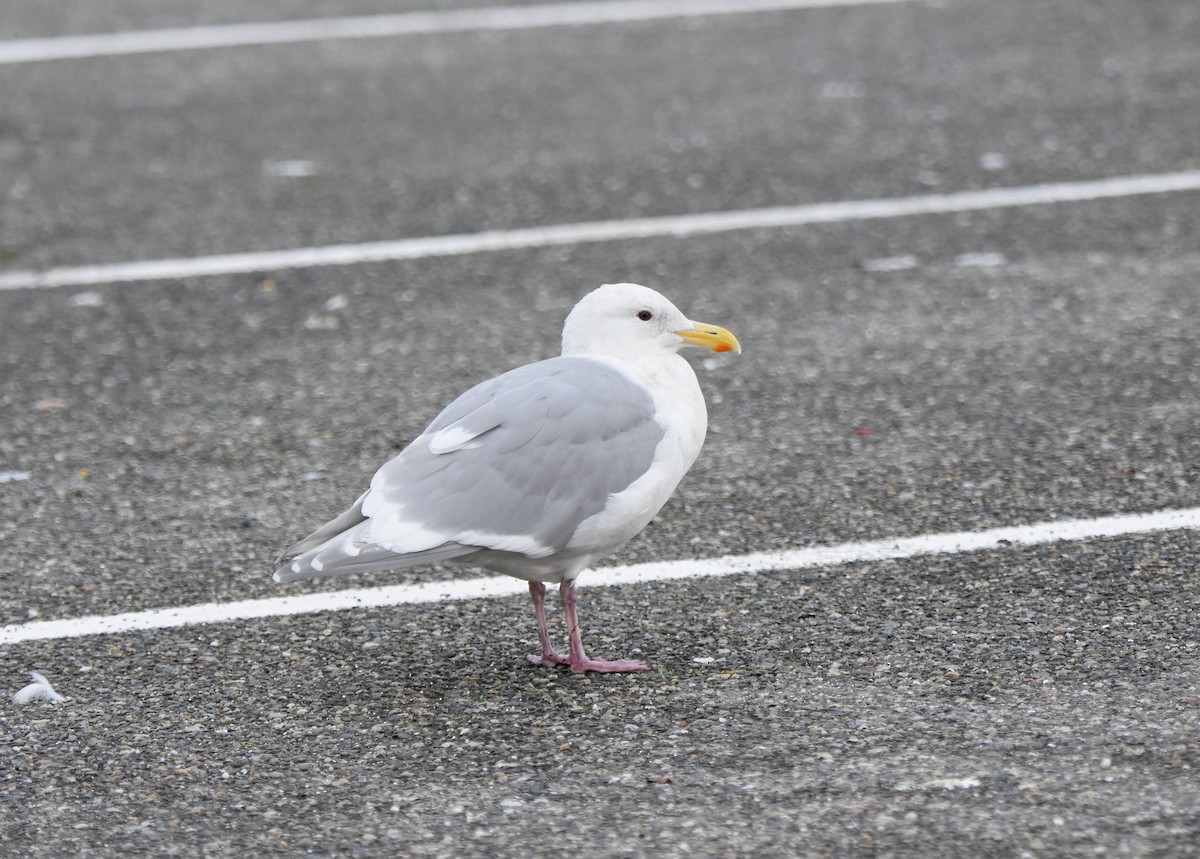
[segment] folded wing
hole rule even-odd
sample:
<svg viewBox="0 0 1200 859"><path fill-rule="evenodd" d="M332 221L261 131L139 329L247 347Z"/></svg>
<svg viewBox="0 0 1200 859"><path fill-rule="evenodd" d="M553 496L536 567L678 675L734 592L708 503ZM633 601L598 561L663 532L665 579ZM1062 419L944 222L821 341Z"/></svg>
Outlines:
<svg viewBox="0 0 1200 859"><path fill-rule="evenodd" d="M375 474L369 490L348 510L284 553L275 576L278 581L391 568L456 559L467 561L480 550L508 552L539 559L564 548L581 522L604 509L609 496L626 488L649 469L665 430L655 419L655 404L648 390L602 360L583 357L559 357L522 367L473 387L448 406L416 440Z"/></svg>

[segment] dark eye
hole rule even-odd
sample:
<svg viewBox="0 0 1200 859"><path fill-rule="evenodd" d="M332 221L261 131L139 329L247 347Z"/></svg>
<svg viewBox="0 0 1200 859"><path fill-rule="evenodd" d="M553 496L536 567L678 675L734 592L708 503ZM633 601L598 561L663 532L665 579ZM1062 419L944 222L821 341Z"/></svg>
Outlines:
<svg viewBox="0 0 1200 859"><path fill-rule="evenodd" d="M638 319L642 321L650 321L653 317L653 313L648 310L641 310L636 314Z"/></svg>

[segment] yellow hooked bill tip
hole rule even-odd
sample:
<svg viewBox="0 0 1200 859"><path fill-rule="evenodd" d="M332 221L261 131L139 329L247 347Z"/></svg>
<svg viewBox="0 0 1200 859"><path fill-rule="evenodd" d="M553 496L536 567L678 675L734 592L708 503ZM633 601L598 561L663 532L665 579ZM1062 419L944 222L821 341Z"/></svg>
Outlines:
<svg viewBox="0 0 1200 859"><path fill-rule="evenodd" d="M723 352L732 351L739 354L742 350L740 344L735 336L728 330L723 327L706 323L693 321L694 329L686 329L674 332L678 336L688 345L697 346L708 348L716 352Z"/></svg>

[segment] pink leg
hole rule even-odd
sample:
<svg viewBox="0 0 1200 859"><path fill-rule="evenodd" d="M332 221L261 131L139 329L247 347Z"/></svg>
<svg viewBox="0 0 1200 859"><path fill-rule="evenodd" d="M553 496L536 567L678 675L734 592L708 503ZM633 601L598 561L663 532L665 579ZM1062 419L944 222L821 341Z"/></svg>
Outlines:
<svg viewBox="0 0 1200 859"><path fill-rule="evenodd" d="M548 666L566 665L570 662L561 656L553 647L550 642L545 614L545 584L532 580L529 584L529 589L535 608L540 644L542 651L541 655L531 654L527 657L533 664Z"/></svg>
<svg viewBox="0 0 1200 859"><path fill-rule="evenodd" d="M579 673L589 671L608 673L632 672L648 670L648 664L638 660L622 660L610 661L589 659L583 649L577 613L575 584L573 580L564 580L560 585L560 597L567 621L569 640L570 666L573 672ZM543 619L541 629L545 630Z"/></svg>

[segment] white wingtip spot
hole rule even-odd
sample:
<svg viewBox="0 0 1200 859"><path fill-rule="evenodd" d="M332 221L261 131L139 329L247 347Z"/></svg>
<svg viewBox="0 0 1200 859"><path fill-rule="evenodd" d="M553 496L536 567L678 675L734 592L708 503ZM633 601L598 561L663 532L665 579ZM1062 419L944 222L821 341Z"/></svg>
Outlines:
<svg viewBox="0 0 1200 859"><path fill-rule="evenodd" d="M283 580L282 579L281 575L278 572L274 573L272 577L275 582L279 583Z"/></svg>
<svg viewBox="0 0 1200 859"><path fill-rule="evenodd" d="M314 558L310 563L310 567L315 571L320 573L323 569L324 565L319 559Z"/></svg>

